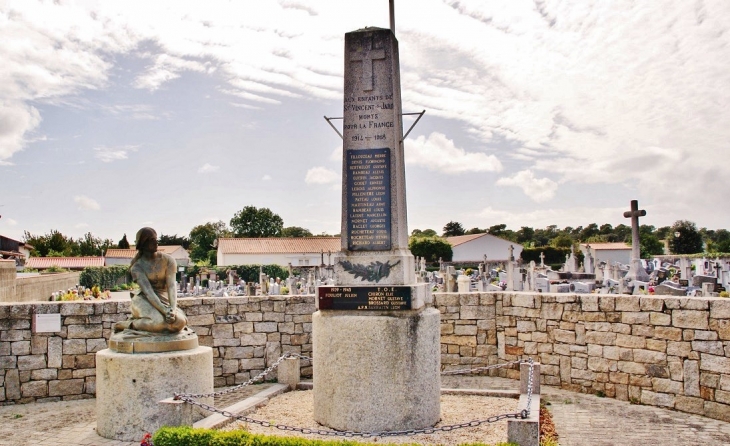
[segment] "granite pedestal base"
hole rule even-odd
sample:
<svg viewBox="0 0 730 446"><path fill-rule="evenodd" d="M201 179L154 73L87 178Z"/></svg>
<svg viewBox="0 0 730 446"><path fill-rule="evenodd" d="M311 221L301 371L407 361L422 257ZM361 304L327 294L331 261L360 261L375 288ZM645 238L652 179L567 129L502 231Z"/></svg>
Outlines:
<svg viewBox="0 0 730 446"><path fill-rule="evenodd" d="M433 307L414 311L373 312L321 310L313 314L313 338L314 368L313 377L314 417L317 422L334 429L373 432L431 427L440 420L440 312Z"/></svg>
<svg viewBox="0 0 730 446"><path fill-rule="evenodd" d="M158 404L162 400L172 397L174 393L213 393L213 356L211 347L200 346L194 349L161 353L132 354L116 352L108 349L100 351L96 354L96 394L97 434L106 438L127 441L140 441L145 432L152 433L164 425L171 426L190 424L203 418L206 414L198 410L181 410L180 405ZM213 403L213 397L198 399L209 404Z"/></svg>

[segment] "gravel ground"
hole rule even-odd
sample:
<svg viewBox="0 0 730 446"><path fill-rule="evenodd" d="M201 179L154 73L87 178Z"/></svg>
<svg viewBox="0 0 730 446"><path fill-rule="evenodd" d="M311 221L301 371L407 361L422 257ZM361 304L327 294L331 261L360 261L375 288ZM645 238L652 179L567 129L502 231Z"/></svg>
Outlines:
<svg viewBox="0 0 730 446"><path fill-rule="evenodd" d="M441 409L442 419L435 427L483 419L499 414L517 412L518 399L500 398L466 395L441 395ZM353 438L353 441L389 443L413 443L435 445L473 443L479 442L489 444L507 441L507 420L502 420L495 423L483 424L479 426L432 434L422 434L404 437L393 437L370 439ZM294 391L277 396L248 417L292 426L322 429L323 427L315 422L312 415L313 399L312 391ZM240 422L236 422L225 428L226 430L237 429L245 429L251 432L270 435L291 436L332 440L337 438L317 435L306 435L293 432L284 432L274 428L265 428L258 425Z"/></svg>

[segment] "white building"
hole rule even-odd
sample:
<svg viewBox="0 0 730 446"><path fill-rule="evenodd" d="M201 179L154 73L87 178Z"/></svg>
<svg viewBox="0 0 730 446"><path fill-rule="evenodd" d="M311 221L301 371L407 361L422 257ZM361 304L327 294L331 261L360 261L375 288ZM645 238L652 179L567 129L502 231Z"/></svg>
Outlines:
<svg viewBox="0 0 730 446"><path fill-rule="evenodd" d="M137 253L136 249L108 249L105 255L105 266L118 265L130 265L132 259ZM171 256L175 259L178 266L188 266L190 263L189 253L180 245L171 245L169 246L158 246L158 251L165 253Z"/></svg>
<svg viewBox="0 0 730 446"><path fill-rule="evenodd" d="M584 256L586 255L589 249L595 265L601 262L606 262L606 264L612 264L618 262L625 264L629 264L631 259L631 247L625 243L620 242L618 243L596 243L580 244L580 248Z"/></svg>
<svg viewBox="0 0 730 446"><path fill-rule="evenodd" d="M318 266L323 263L322 257L324 254L324 263L328 263L328 254L340 251L341 247L341 237L307 237L285 238L224 238L218 239L217 266L224 266L259 264L263 265L274 264L286 267L290 262L292 266Z"/></svg>
<svg viewBox="0 0 730 446"><path fill-rule="evenodd" d="M488 262L508 261L509 257L509 247L513 246L513 255L515 260L519 259L523 249L522 245L486 233L448 237L444 237L452 246L453 255L452 262L457 263L479 263L483 261L486 253Z"/></svg>

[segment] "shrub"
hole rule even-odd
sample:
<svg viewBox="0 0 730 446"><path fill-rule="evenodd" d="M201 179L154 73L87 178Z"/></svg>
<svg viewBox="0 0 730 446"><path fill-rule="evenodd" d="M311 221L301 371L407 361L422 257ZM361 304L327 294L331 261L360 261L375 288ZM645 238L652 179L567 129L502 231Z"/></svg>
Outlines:
<svg viewBox="0 0 730 446"><path fill-rule="evenodd" d="M83 270L80 275L79 282L84 287L90 288L96 285L103 289L110 289L121 284L126 284L132 281L129 272L129 267L125 265L112 265L114 266L96 267L88 267Z"/></svg>

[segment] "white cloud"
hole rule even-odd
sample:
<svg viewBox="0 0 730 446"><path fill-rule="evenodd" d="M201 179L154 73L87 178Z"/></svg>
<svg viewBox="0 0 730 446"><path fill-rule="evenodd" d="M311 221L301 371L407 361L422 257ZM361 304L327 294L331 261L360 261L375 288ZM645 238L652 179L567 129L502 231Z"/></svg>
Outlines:
<svg viewBox="0 0 730 446"><path fill-rule="evenodd" d="M5 102L1 100L2 96L0 96L0 162L10 158L17 152L23 149L26 142L26 135L33 131L41 123L41 118L38 110L33 107L19 103ZM0 55L3 53L0 49Z"/></svg>
<svg viewBox="0 0 730 446"><path fill-rule="evenodd" d="M114 148L110 147L100 147L92 149L96 152L94 155L95 158L105 163L110 163L110 162L128 159L128 153L131 151L136 151L138 146L123 146Z"/></svg>
<svg viewBox="0 0 730 446"><path fill-rule="evenodd" d="M76 228L79 229L84 229L89 227L89 224L85 223L79 223L73 226Z"/></svg>
<svg viewBox="0 0 730 446"><path fill-rule="evenodd" d="M97 201L84 195L74 196L74 200L78 205L78 210L99 210L100 206Z"/></svg>
<svg viewBox="0 0 730 446"><path fill-rule="evenodd" d="M453 141L447 138L443 133L433 132L428 137L420 136L414 140L408 139L405 144L406 162L413 165L420 165L432 171L450 174L457 174L467 172L500 172L503 168L501 162L493 155L477 152L467 152L463 149L456 147Z"/></svg>
<svg viewBox="0 0 730 446"><path fill-rule="evenodd" d="M314 167L308 170L305 177L305 184L329 184L336 183L340 181L340 174L330 169L321 166L319 167Z"/></svg>
<svg viewBox="0 0 730 446"><path fill-rule="evenodd" d="M15 226L19 223L17 221L11 218L7 218L5 222L7 225L11 226Z"/></svg>
<svg viewBox="0 0 730 446"><path fill-rule="evenodd" d="M629 224L628 219L622 218L622 213L628 209L608 207L575 207L528 210L524 211L496 209L492 207L487 207L472 217L472 224L483 226L485 221L491 224L506 224L508 228L516 230L523 226L535 228L545 228L550 225L556 225L561 228L568 226L574 227L587 225L593 223L601 224L608 223L615 225L620 223ZM471 227L469 223L465 226Z"/></svg>
<svg viewBox="0 0 730 446"><path fill-rule="evenodd" d="M203 164L198 170L198 173L206 174L209 173L217 172L220 168L220 166L215 166L208 163Z"/></svg>
<svg viewBox="0 0 730 446"><path fill-rule="evenodd" d="M269 175L267 174L262 177L263 182L264 181L269 181L273 178Z"/></svg>
<svg viewBox="0 0 730 446"><path fill-rule="evenodd" d="M536 178L531 170L523 170L510 177L503 177L497 180L496 185L501 186L513 186L521 188L526 195L536 202L544 202L553 198L558 187L557 183L547 178Z"/></svg>

